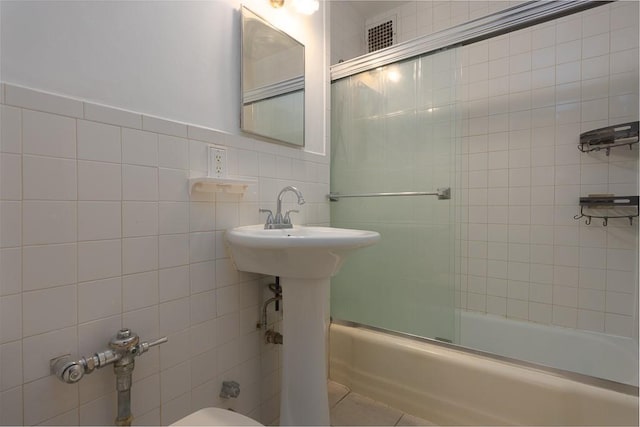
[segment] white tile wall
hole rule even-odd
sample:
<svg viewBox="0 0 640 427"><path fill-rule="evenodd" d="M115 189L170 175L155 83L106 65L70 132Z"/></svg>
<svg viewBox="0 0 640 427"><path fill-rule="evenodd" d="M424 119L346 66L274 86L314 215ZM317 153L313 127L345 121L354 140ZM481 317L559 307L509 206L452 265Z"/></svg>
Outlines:
<svg viewBox="0 0 640 427"><path fill-rule="evenodd" d="M460 307L517 319L629 336L637 334L638 265L638 226L629 227L626 222L610 222L606 228L595 221L590 227L576 220L578 197L594 193L638 194L638 149L614 151L608 158L604 153L582 154L576 148L579 133L611 124L638 120L638 2L619 2L468 46L460 51L461 70L458 94L466 119L463 125L462 151L456 162L460 165L462 209L458 211L462 279L457 301ZM401 42L509 7L519 2L503 1L416 2L408 2L377 16L362 17L345 7L332 7L332 46L340 55L332 55L332 63L364 54L364 47L347 49L358 36L363 43L365 25L392 15L398 16L397 41ZM621 237L629 254L607 252ZM363 33L357 36L351 33L354 28Z"/></svg>
<svg viewBox="0 0 640 427"><path fill-rule="evenodd" d="M137 424L167 424L200 407L215 405L230 407L268 424L278 412L278 388L262 393L262 380L278 374L278 363L269 362L279 351L263 344L256 327L266 278L236 271L225 249L223 235L227 227L260 222L259 207L274 208L278 189L290 184L300 187L307 201L297 218L299 223L328 224L328 159L293 148L287 148L224 133L2 83L0 170L0 425L43 424L111 425L114 415L113 371L103 369L84 378L79 385L66 385L49 376L49 359L63 354L88 355L106 348L109 338L125 325L147 340L168 334L169 342L138 359L134 376L133 409ZM257 179L244 196L188 192L188 177L207 174L207 147L212 143L227 148L230 173ZM241 381L242 397L234 402L220 402L218 395L223 378Z"/></svg>
<svg viewBox="0 0 640 427"><path fill-rule="evenodd" d="M629 226L628 220L612 220L606 228L595 218L590 226L572 218L579 213L578 198L593 193L638 194L638 160L637 147L630 151L627 147L608 156L603 153L582 154L576 148L581 132L608 125L638 120L638 46L638 2L619 2L488 40L489 56L485 41L461 49L462 74L475 75L461 88L459 96L469 118L462 135L469 140L460 153L464 199L460 218L468 218L468 227L461 228L460 262L463 273L458 302L459 306L471 310L536 322L627 336L637 333L638 263L638 225ZM492 90L482 94L470 87L488 82ZM482 72L488 64L489 74ZM506 105L502 93L509 97ZM621 19L622 15L637 17Z"/></svg>
<svg viewBox="0 0 640 427"><path fill-rule="evenodd" d="M331 7L331 64L335 64L342 60L351 59L366 53L366 43L365 28L390 17L396 17L396 30L395 41L399 43L451 27L469 20L481 17L518 4L520 1L474 1L435 2L431 1L418 1L402 2L400 6L393 7L386 11L372 16L362 12L363 8L356 9L348 2L332 2Z"/></svg>
<svg viewBox="0 0 640 427"><path fill-rule="evenodd" d="M365 28L392 16L396 16L396 43L400 43L463 23L516 5L522 1L474 1L452 1L448 2L420 1L401 2L401 5L372 16L362 14L362 8L356 10L347 2L334 2L331 6L331 37L332 41L331 64L335 64L339 61L351 59L366 53L366 43ZM519 48L515 44L514 49Z"/></svg>

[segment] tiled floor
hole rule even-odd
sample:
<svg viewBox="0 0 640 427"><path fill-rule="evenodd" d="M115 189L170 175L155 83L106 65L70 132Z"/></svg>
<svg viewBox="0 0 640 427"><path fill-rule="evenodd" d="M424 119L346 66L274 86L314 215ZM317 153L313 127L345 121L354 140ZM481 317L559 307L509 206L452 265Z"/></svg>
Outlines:
<svg viewBox="0 0 640 427"><path fill-rule="evenodd" d="M366 397L350 391L347 387L332 381L328 382L331 423L332 426L431 426L435 425L429 421L406 414L401 411Z"/></svg>

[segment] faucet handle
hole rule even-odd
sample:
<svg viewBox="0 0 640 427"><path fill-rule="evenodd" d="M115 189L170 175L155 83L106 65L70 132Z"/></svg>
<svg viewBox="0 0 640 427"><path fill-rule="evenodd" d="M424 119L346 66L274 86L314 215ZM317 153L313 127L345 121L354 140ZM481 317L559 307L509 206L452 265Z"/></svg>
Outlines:
<svg viewBox="0 0 640 427"><path fill-rule="evenodd" d="M272 211L269 209L264 209L260 208L259 211L261 213L268 213L268 215L265 224L265 229L273 228L272 227L272 226L274 223L274 219Z"/></svg>
<svg viewBox="0 0 640 427"><path fill-rule="evenodd" d="M139 356L146 352L152 347L165 343L168 341L168 337L163 337L150 342L142 342L137 345L132 351L138 356Z"/></svg>
<svg viewBox="0 0 640 427"><path fill-rule="evenodd" d="M286 224L291 224L290 212L291 213L299 213L299 210L290 210L286 212L284 217L283 219L283 223Z"/></svg>
<svg viewBox="0 0 640 427"><path fill-rule="evenodd" d="M273 215L272 210L268 209L264 209L260 208L259 211L261 213L268 213L267 219L267 223L272 223L273 221Z"/></svg>

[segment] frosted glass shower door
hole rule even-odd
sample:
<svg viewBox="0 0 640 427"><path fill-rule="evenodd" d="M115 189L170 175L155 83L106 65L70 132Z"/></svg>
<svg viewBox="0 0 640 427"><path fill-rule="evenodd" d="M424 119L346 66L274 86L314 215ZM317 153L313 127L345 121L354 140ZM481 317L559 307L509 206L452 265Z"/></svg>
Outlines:
<svg viewBox="0 0 640 427"><path fill-rule="evenodd" d="M429 192L441 187L455 187L454 163L457 128L455 104L456 51L449 51L393 64L336 81L332 85L331 191L343 194L416 191ZM379 231L382 237L378 244L353 255L332 280L331 303L333 318L421 336L453 341L455 337L454 240L454 200L440 200L434 196L343 198L331 203L331 226Z"/></svg>

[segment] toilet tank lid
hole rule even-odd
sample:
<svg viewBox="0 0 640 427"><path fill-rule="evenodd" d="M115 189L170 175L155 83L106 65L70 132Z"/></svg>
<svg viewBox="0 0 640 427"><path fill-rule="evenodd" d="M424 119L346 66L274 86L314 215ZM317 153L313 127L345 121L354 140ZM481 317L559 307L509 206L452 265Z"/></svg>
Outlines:
<svg viewBox="0 0 640 427"><path fill-rule="evenodd" d="M170 426L263 426L260 423L244 415L225 409L209 407L201 409L175 422Z"/></svg>

